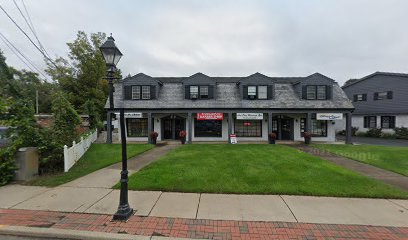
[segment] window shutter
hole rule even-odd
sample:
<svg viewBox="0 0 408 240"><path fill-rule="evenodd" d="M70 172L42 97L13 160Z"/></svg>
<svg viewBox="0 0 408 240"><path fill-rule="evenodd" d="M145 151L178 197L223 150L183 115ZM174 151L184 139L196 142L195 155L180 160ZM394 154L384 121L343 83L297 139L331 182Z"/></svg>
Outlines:
<svg viewBox="0 0 408 240"><path fill-rule="evenodd" d="M363 101L367 101L367 94L363 94Z"/></svg>
<svg viewBox="0 0 408 240"><path fill-rule="evenodd" d="M369 119L366 115L364 118L364 128L368 128L368 123Z"/></svg>
<svg viewBox="0 0 408 240"><path fill-rule="evenodd" d="M267 99L272 99L273 97L273 85L268 85L267 88Z"/></svg>
<svg viewBox="0 0 408 240"><path fill-rule="evenodd" d="M243 86L243 99L248 99L248 86Z"/></svg>
<svg viewBox="0 0 408 240"><path fill-rule="evenodd" d="M213 85L209 85L208 88L208 97L209 99L213 99L214 97L214 86Z"/></svg>
<svg viewBox="0 0 408 240"><path fill-rule="evenodd" d="M132 86L124 86L124 99L127 100L131 100L132 98Z"/></svg>
<svg viewBox="0 0 408 240"><path fill-rule="evenodd" d="M307 86L305 85L303 86L302 87L302 99L307 99Z"/></svg>
<svg viewBox="0 0 408 240"><path fill-rule="evenodd" d="M328 85L326 87L326 100L328 100L332 99L332 86Z"/></svg>
<svg viewBox="0 0 408 240"><path fill-rule="evenodd" d="M190 86L188 85L186 86L185 87L185 99L190 99Z"/></svg>
<svg viewBox="0 0 408 240"><path fill-rule="evenodd" d="M395 116L390 116L390 128L395 128Z"/></svg>
<svg viewBox="0 0 408 240"><path fill-rule="evenodd" d="M378 92L375 92L374 95L374 100L378 100Z"/></svg>
<svg viewBox="0 0 408 240"><path fill-rule="evenodd" d="M392 91L388 91L387 94L387 99L392 99L393 97L393 92Z"/></svg>
<svg viewBox="0 0 408 240"><path fill-rule="evenodd" d="M156 99L156 86L150 86L150 95L151 99Z"/></svg>
<svg viewBox="0 0 408 240"><path fill-rule="evenodd" d="M358 96L359 95L355 94L353 96L353 101L356 102L358 101Z"/></svg>

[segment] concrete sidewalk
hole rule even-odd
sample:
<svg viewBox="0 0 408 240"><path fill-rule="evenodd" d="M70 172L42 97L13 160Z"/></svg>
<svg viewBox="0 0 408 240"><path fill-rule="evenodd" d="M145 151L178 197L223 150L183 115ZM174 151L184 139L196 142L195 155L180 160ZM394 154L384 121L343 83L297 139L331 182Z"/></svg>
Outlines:
<svg viewBox="0 0 408 240"><path fill-rule="evenodd" d="M408 200L365 199L361 198L344 198L322 197L275 195L249 195L217 194L175 193L148 191L129 191L129 203L136 211L135 215L144 216L197 219L252 221L272 221L333 224L352 224L401 227L408 227ZM66 212L112 214L116 211L119 201L119 191L105 188L71 187L60 187L52 188L23 186L19 185L9 185L0 188L0 208L8 209L42 210Z"/></svg>

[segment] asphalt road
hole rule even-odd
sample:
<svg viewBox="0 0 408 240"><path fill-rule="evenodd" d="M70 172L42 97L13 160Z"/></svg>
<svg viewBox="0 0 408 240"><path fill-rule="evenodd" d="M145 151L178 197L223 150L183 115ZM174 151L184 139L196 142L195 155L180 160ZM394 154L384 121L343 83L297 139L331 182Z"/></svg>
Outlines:
<svg viewBox="0 0 408 240"><path fill-rule="evenodd" d="M408 140L398 139L389 139L379 138L359 137L352 137L352 142L358 144L372 145L391 146L404 147L408 147ZM343 136L337 136L337 139L339 140L343 140L346 138Z"/></svg>

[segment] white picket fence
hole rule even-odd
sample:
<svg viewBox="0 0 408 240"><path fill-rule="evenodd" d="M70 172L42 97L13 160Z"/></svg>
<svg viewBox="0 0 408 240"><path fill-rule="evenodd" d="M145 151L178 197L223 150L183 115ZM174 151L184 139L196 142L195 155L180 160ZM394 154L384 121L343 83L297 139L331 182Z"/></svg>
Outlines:
<svg viewBox="0 0 408 240"><path fill-rule="evenodd" d="M97 139L97 130L93 130L95 131L85 138L81 137L81 141L77 143L74 140L72 147L68 148L65 144L64 147L64 171L67 172L84 154L89 148L93 142Z"/></svg>

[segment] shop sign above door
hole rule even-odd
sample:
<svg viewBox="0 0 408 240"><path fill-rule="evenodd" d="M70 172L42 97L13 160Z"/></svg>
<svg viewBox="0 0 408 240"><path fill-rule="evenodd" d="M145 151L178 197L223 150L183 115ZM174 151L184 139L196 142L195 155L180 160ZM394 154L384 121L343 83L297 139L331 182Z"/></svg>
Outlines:
<svg viewBox="0 0 408 240"><path fill-rule="evenodd" d="M223 113L210 112L206 112L204 113L197 113L197 120L223 120L224 116Z"/></svg>
<svg viewBox="0 0 408 240"><path fill-rule="evenodd" d="M262 120L263 118L263 113L237 113L237 119L244 120Z"/></svg>
<svg viewBox="0 0 408 240"><path fill-rule="evenodd" d="M124 114L125 118L142 118L143 116L143 114L141 113L126 113ZM119 115L119 113L116 113L116 115Z"/></svg>
<svg viewBox="0 0 408 240"><path fill-rule="evenodd" d="M343 114L341 113L317 113L316 115L316 119L319 120L342 120L343 118Z"/></svg>

